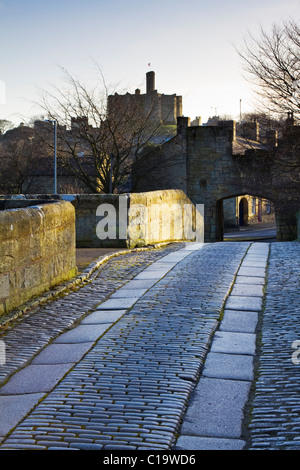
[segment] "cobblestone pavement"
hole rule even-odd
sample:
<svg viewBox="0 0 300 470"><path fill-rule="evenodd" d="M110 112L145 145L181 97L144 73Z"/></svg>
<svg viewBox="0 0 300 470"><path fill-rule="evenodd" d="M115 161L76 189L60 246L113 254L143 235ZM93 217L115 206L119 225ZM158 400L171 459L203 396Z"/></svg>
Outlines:
<svg viewBox="0 0 300 470"><path fill-rule="evenodd" d="M262 304L262 290L269 244L253 244L246 242L229 242L198 246L176 244L163 249L154 249L115 258L98 270L89 283L18 321L0 337L6 345L6 364L0 367L0 449L54 449L147 450L220 448L243 449L297 447L299 423L299 388L300 366L292 364L292 341L299 339L298 331L299 243L271 243L265 304ZM205 398L212 400L210 408L216 411L208 416ZM255 340L257 336L261 359L255 356ZM203 428L203 421L214 423L210 428ZM242 413L247 402L246 415ZM253 371L254 357L257 365ZM221 418L215 415L220 410Z"/></svg>
<svg viewBox="0 0 300 470"><path fill-rule="evenodd" d="M90 279L82 285L63 295L54 302L50 300L45 306L22 316L20 320L11 323L10 327L1 334L0 329L0 339L5 340L6 352L6 364L0 367L0 385L13 373L23 366L51 340L67 328L71 328L86 314L111 295L114 291L133 278L149 265L167 254L178 250L185 245L179 244L174 244L164 248L160 248L147 251L134 251L122 256L111 259L94 272Z"/></svg>
<svg viewBox="0 0 300 470"><path fill-rule="evenodd" d="M249 449L270 450L300 450L300 340L300 289L300 243L290 243L275 243L271 245L264 311L261 321L261 334L259 340L259 360L255 385L250 406Z"/></svg>

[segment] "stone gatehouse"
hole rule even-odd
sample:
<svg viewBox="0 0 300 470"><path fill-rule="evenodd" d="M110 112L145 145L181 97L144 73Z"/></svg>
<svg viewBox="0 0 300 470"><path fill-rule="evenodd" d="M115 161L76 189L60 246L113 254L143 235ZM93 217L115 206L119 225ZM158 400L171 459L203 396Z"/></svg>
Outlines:
<svg viewBox="0 0 300 470"><path fill-rule="evenodd" d="M154 149L150 149L135 169L135 176L137 183L137 190L147 191L161 189L180 189L184 191L194 204L205 204L205 242L223 241L224 225L224 201L241 196L246 195L270 201L275 207L276 214L277 240L293 240L297 238L297 223L295 210L288 211L286 207L282 208L280 191L272 185L274 158L275 132L269 132L264 145L260 143L255 123L249 123L243 135L237 135L235 121L220 121L216 126L190 126L189 118L179 117L177 127L177 135L166 143Z"/></svg>

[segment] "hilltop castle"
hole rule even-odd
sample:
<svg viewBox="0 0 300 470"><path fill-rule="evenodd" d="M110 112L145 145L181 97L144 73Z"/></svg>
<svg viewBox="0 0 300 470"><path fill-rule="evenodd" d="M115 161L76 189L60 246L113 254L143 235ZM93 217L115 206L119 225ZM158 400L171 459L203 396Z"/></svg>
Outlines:
<svg viewBox="0 0 300 470"><path fill-rule="evenodd" d="M166 125L177 125L177 117L182 116L182 96L177 96L176 94L168 95L158 93L155 89L155 73L151 71L146 74L146 94L141 94L141 90L137 89L135 90L135 94L126 93L125 95L119 95L118 93L108 96L108 114L114 110L134 108L138 107L143 110L145 115L149 114L154 121L158 123L162 123Z"/></svg>

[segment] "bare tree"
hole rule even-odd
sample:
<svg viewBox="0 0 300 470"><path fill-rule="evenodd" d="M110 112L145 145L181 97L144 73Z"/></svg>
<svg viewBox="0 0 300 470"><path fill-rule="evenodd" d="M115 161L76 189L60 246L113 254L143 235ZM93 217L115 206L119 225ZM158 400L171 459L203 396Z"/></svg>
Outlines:
<svg viewBox="0 0 300 470"><path fill-rule="evenodd" d="M300 129L298 125L300 118L300 28L295 21L291 20L278 25L274 25L269 33L262 29L257 39L252 35L244 42L244 50L238 51L243 63L247 78L254 87L255 92L259 98L258 113L264 136L263 144L268 152L268 157L261 160L257 176L261 183L272 189L274 196L277 200L277 206L284 210L290 209L295 210L299 209L300 201ZM278 134L278 140L268 141L267 135L273 135Z"/></svg>
<svg viewBox="0 0 300 470"><path fill-rule="evenodd" d="M42 107L49 119L57 121L57 155L61 166L74 177L82 182L92 193L101 192L106 193L128 191L133 165L140 157L142 151L158 133L163 137L164 124L154 119L152 105L146 110L139 95L123 95L116 95L116 99L109 101L111 94L100 70L101 78L99 86L91 90L65 71L65 88L55 88L53 92L44 92Z"/></svg>
<svg viewBox="0 0 300 470"><path fill-rule="evenodd" d="M281 117L291 111L297 120L300 116L300 28L295 21L291 20L279 25L275 24L270 32L268 32L261 28L260 34L257 38L250 34L248 38L244 40L244 48L238 51L241 58L247 79L253 85L262 105L262 111Z"/></svg>

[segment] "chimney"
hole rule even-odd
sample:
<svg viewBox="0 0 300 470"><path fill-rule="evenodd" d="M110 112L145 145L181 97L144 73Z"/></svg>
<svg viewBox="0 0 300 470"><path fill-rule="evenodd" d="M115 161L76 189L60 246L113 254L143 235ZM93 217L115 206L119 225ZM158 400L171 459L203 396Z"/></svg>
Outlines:
<svg viewBox="0 0 300 470"><path fill-rule="evenodd" d="M278 132L275 130L268 130L266 133L266 142L269 148L273 148L277 146L278 144Z"/></svg>
<svg viewBox="0 0 300 470"><path fill-rule="evenodd" d="M287 113L286 125L287 127L291 127L294 126L294 114L292 111Z"/></svg>
<svg viewBox="0 0 300 470"><path fill-rule="evenodd" d="M146 73L146 93L149 94L155 90L155 74L153 71Z"/></svg>

